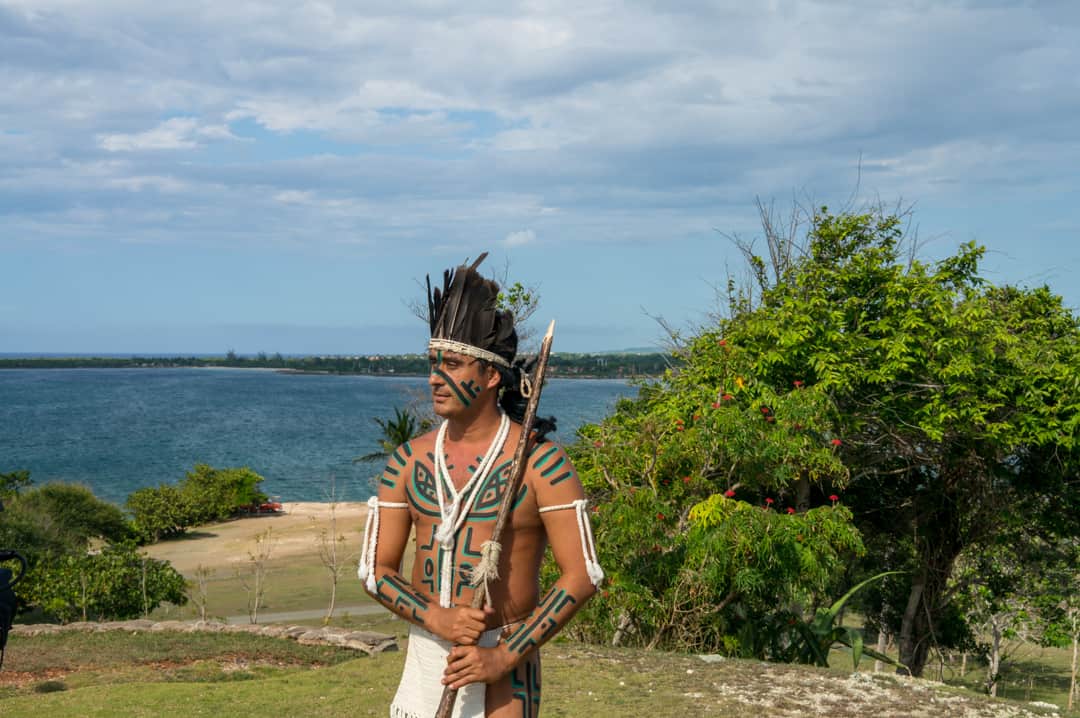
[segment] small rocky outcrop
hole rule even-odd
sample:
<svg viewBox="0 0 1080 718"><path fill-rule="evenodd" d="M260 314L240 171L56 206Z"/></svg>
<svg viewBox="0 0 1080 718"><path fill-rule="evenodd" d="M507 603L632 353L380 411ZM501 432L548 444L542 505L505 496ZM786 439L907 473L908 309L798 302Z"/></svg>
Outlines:
<svg viewBox="0 0 1080 718"><path fill-rule="evenodd" d="M398 651L397 639L393 636L374 632L335 627L318 628L307 626L268 624L230 624L218 621L152 621L145 618L125 621L103 622L76 622L64 625L50 624L29 624L12 626L12 635L33 636L75 631L126 631L130 633L171 631L176 632L195 632L244 633L293 640L306 645L325 645L341 647L371 655L387 651Z"/></svg>

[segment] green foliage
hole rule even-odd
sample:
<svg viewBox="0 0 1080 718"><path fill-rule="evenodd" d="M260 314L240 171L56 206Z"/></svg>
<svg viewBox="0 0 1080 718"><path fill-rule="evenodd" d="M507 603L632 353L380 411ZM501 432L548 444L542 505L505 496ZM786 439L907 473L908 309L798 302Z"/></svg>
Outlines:
<svg viewBox="0 0 1080 718"><path fill-rule="evenodd" d="M571 451L588 492L598 503L597 536L601 562L611 579L609 589L584 609L572 628L583 638L762 657L778 656L779 644L763 637L776 611L812 605L833 590L850 557L863 551L848 509L824 496L847 481L847 470L837 457L826 395L795 378L778 387L756 381L748 371L748 358L716 333L707 331L690 341L682 357L682 369L641 387L637 399L620 401L614 414L599 425L585 427Z"/></svg>
<svg viewBox="0 0 1080 718"><path fill-rule="evenodd" d="M157 487L145 487L130 494L125 503L132 516L132 528L142 543L153 543L163 538L168 538L182 534L194 524L194 514L189 507L188 499L180 489L171 485L163 484Z"/></svg>
<svg viewBox="0 0 1080 718"><path fill-rule="evenodd" d="M247 467L217 469L205 464L197 464L178 486L163 484L156 487L145 487L130 494L125 504L132 514L132 527L139 540L145 543L182 534L190 527L231 518L242 508L266 501L267 497L257 488L264 478Z"/></svg>
<svg viewBox="0 0 1080 718"><path fill-rule="evenodd" d="M818 608L812 620L806 621L793 620L794 638L789 645L791 660L795 662L827 667L829 652L834 644L840 643L850 648L853 661L853 669L857 671L863 654L890 664L899 665L893 659L864 645L862 632L858 629L835 624L845 605L854 595L870 584L899 572L885 572L868 578L856 585L828 608Z"/></svg>
<svg viewBox="0 0 1080 718"><path fill-rule="evenodd" d="M32 564L43 554L63 554L84 552L94 540L116 541L126 539L129 534L126 518L118 508L95 497L90 490L82 486L58 483L51 483L20 492L7 502L0 523L0 546L20 550Z"/></svg>
<svg viewBox="0 0 1080 718"><path fill-rule="evenodd" d="M13 497L18 494L20 490L31 485L30 472L25 470L20 470L7 473L0 473L0 502L6 499Z"/></svg>
<svg viewBox="0 0 1080 718"><path fill-rule="evenodd" d="M26 589L26 599L63 622L74 620L120 620L144 616L166 601L178 605L186 603L185 580L168 562L143 556L131 543L107 544L99 553L71 554L37 565L31 587Z"/></svg>
<svg viewBox="0 0 1080 718"><path fill-rule="evenodd" d="M856 598L877 600L871 619L900 637L901 658L918 675L930 647L943 637L965 635L947 625L957 614L946 583L960 552L990 544L1003 526L1030 523L1049 533L1069 535L1080 531L1080 497L1070 483L1080 469L1080 322L1048 288L991 287L977 273L983 250L971 243L936 264L923 262L905 253L901 218L879 212L832 214L823 207L810 218L805 240L770 236L768 261L743 247L757 287L730 287L729 314L690 338L678 352L679 368L642 387L638 399L622 402L602 424L584 428L573 453L588 491L600 502L598 536L603 562L616 566L609 597L620 609L588 626L599 637L628 628L648 643L684 618L673 601L665 608L648 602L670 594L691 555L689 508L723 492L759 507L769 499L801 516L831 505L826 497L840 494L871 549L860 570L869 575L891 570L907 571L903 582L893 576ZM738 557L742 570L736 598L715 594L725 614L710 639L744 652L734 631L736 613L750 626L769 623L753 609L755 600L800 615L823 597L826 580L838 581L843 561L820 559L821 571L804 573L783 559L766 575L754 566L768 553L752 552ZM709 509L724 517L709 528L722 536L727 524L747 520L740 511L724 514L718 498ZM796 580L800 599L773 584Z"/></svg>
<svg viewBox="0 0 1080 718"><path fill-rule="evenodd" d="M967 243L953 256L932 264L904 256L900 218L876 212L833 215L823 208L812 217L804 254L797 254L772 277L758 273L760 300L755 305L746 293L731 295L731 315L719 324L724 337L751 358L748 375L775 387L797 377L829 397L834 434L844 439L837 453L855 476L844 496L864 533L879 539L869 570L910 569L909 590L889 612L898 622L888 627L901 634L901 656L917 675L950 610L946 583L959 553L991 542L1003 524L1033 522L1050 531L1077 531L1075 492L1067 488L1076 471L1080 413L1080 336L1077 319L1048 288L990 287L977 273L983 249Z"/></svg>
<svg viewBox="0 0 1080 718"><path fill-rule="evenodd" d="M432 424L430 419L418 417L411 409L394 407L394 417L390 419L373 418L383 434L379 440L380 450L354 459L354 463L376 461L386 459L397 447L430 430Z"/></svg>
<svg viewBox="0 0 1080 718"><path fill-rule="evenodd" d="M260 475L246 467L217 469L205 464L197 464L192 471L187 473L180 485L180 490L191 513L190 518L193 525L230 518L242 507L266 501L267 496L257 489L263 479Z"/></svg>

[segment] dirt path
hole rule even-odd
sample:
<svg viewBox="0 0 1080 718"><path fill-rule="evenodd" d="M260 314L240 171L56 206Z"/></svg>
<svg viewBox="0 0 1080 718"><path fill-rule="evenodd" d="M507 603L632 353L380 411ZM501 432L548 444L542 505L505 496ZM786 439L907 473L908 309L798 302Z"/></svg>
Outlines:
<svg viewBox="0 0 1080 718"><path fill-rule="evenodd" d="M256 536L268 530L272 532L274 557L278 559L311 557L314 561L318 560L317 538L323 529L330 533L331 521L331 504L311 502L284 503L282 513L256 516L197 527L184 537L161 542L147 547L147 553L152 557L168 560L180 573L190 577L200 565L215 570L231 570L233 566L247 560ZM361 502L337 503L333 510L336 518L336 534L345 536L346 552L358 553L368 509L366 504Z"/></svg>

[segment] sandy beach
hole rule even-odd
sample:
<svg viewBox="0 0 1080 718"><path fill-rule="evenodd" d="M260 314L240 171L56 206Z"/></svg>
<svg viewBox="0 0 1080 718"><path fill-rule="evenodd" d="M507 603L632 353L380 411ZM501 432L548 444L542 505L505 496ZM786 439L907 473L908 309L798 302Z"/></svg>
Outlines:
<svg viewBox="0 0 1080 718"><path fill-rule="evenodd" d="M184 575L190 577L200 565L215 570L231 569L236 565L246 561L257 536L271 530L274 559L297 558L310 555L317 563L319 538L322 531L330 532L332 515L336 520L336 534L345 537L346 555L358 555L368 508L364 502L341 502L333 506L333 513L329 503L309 502L283 503L283 512L248 517L197 527L183 537L165 541L146 547L150 556L167 560Z"/></svg>

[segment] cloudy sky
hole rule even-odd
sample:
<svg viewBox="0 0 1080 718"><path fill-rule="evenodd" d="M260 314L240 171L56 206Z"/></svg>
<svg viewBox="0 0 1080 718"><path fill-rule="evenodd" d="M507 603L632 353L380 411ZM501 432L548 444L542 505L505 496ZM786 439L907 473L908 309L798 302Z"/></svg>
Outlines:
<svg viewBox="0 0 1080 718"><path fill-rule="evenodd" d="M793 200L833 206L876 201L914 205L913 221L928 258L944 256L971 239L989 248L984 272L995 282L1049 284L1075 308L1080 302L1080 3L1030 0L849 2L837 0L582 2L578 0L371 0L367 2L128 2L124 0L0 0L0 352L293 353L405 352L424 348L426 327L407 308L424 276L488 250L490 266L542 291L541 320L558 319L557 352L649 346L662 338L655 315L678 327L698 325L715 305L714 288L741 265L727 235L756 236L756 196L788 208Z"/></svg>

